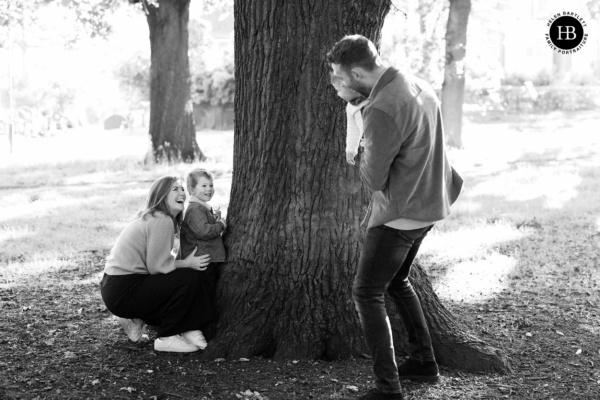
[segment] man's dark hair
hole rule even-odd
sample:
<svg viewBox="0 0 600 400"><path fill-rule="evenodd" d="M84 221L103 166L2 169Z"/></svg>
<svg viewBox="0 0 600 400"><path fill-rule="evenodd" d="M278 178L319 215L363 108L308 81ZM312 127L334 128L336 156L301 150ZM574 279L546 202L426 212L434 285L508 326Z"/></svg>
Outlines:
<svg viewBox="0 0 600 400"><path fill-rule="evenodd" d="M368 71L372 71L376 66L376 60L378 56L377 51L373 43L368 39L361 35L349 35L344 37L334 45L327 55L327 62L330 64L339 64L343 69L349 70L357 66L364 68Z"/></svg>

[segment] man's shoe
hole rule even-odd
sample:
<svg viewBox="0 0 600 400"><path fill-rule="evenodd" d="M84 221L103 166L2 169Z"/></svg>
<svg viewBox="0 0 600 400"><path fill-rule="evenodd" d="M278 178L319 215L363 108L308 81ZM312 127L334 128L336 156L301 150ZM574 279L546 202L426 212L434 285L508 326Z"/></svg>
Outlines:
<svg viewBox="0 0 600 400"><path fill-rule="evenodd" d="M182 334L183 338L189 342L190 343L200 348L200 350L204 350L207 346L207 342L203 334L200 330L195 330L193 331L189 331Z"/></svg>
<svg viewBox="0 0 600 400"><path fill-rule="evenodd" d="M402 393L398 393L388 394L382 392L375 388L368 391L365 395L364 395L357 398L357 400L403 400L403 396Z"/></svg>
<svg viewBox="0 0 600 400"><path fill-rule="evenodd" d="M194 352L200 350L198 346L193 345L186 340L180 335L173 335L175 336L162 337L155 339L154 344L154 349L157 351L166 352L170 352L185 353Z"/></svg>
<svg viewBox="0 0 600 400"><path fill-rule="evenodd" d="M398 368L399 378L401 380L413 380L421 382L427 382L434 383L439 381L439 370L436 361L420 362L408 359Z"/></svg>
<svg viewBox="0 0 600 400"><path fill-rule="evenodd" d="M139 319L129 319L117 317L118 322L125 331L130 340L134 342L138 342L141 339L143 330L145 324L143 320Z"/></svg>

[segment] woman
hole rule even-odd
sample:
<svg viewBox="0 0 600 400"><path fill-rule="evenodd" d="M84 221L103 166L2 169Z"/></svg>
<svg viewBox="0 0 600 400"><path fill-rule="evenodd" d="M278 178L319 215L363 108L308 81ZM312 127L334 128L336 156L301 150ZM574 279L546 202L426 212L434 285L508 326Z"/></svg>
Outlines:
<svg viewBox="0 0 600 400"><path fill-rule="evenodd" d="M192 352L205 348L207 344L200 327L214 318L215 312L208 284L203 278L203 272L210 261L209 255L194 256L195 250L184 260L175 260L173 252L175 232L180 228L186 195L181 182L177 177L165 176L155 181L151 187L145 206L121 233L107 259L101 284L101 294L108 310L116 315L131 340L137 342L141 337L144 323L158 327L158 337L154 343L155 350L170 352Z"/></svg>

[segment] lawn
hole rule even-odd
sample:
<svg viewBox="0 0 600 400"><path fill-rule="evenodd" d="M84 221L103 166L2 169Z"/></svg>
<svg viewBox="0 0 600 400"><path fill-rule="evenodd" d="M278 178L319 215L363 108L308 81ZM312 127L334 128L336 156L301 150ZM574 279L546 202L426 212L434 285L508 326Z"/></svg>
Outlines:
<svg viewBox="0 0 600 400"><path fill-rule="evenodd" d="M152 180L164 174L184 175L190 165L148 166L141 163L149 143L143 132L86 130L61 132L46 138L14 137L13 154L9 154L6 136L0 138L0 399L81 399L85 398L162 399L340 399L371 386L370 359L358 359L334 362L293 360L282 362L260 359L229 361L201 361L199 355L172 355L153 352L151 343L131 344L100 299L98 287L107 250L142 201ZM450 151L451 160L467 182L450 218L438 224L424 243L418 261L429 274L442 302L476 335L509 353L514 371L507 375L470 374L442 367L442 382L433 386L405 383L405 399L600 399L600 293L600 153L599 116L598 112L555 113L550 114L484 118L474 115L465 120L464 149ZM198 132L198 143L209 158L204 165L217 173L215 205L226 211L231 181L233 133Z"/></svg>

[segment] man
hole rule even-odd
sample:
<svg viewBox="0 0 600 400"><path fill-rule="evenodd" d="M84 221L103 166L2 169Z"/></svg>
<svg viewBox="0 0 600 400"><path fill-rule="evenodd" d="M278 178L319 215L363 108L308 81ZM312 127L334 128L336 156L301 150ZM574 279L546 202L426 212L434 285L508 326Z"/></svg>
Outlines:
<svg viewBox="0 0 600 400"><path fill-rule="evenodd" d="M412 263L424 238L436 222L449 215L451 205L459 195L463 180L450 166L446 156L440 106L434 91L429 84L415 77L383 65L372 42L359 34L341 38L327 55L334 78L368 98L368 104L363 110L364 132L364 153L360 162L361 179L374 192L365 219L367 230L353 287L353 297L367 344L373 358L373 370L376 387L360 398L364 400L391 399L403 399L400 378L436 382L439 376L429 332L420 302L408 279ZM408 360L398 368L396 364L390 324L385 308L384 295L386 291L394 301L409 335L410 353Z"/></svg>

